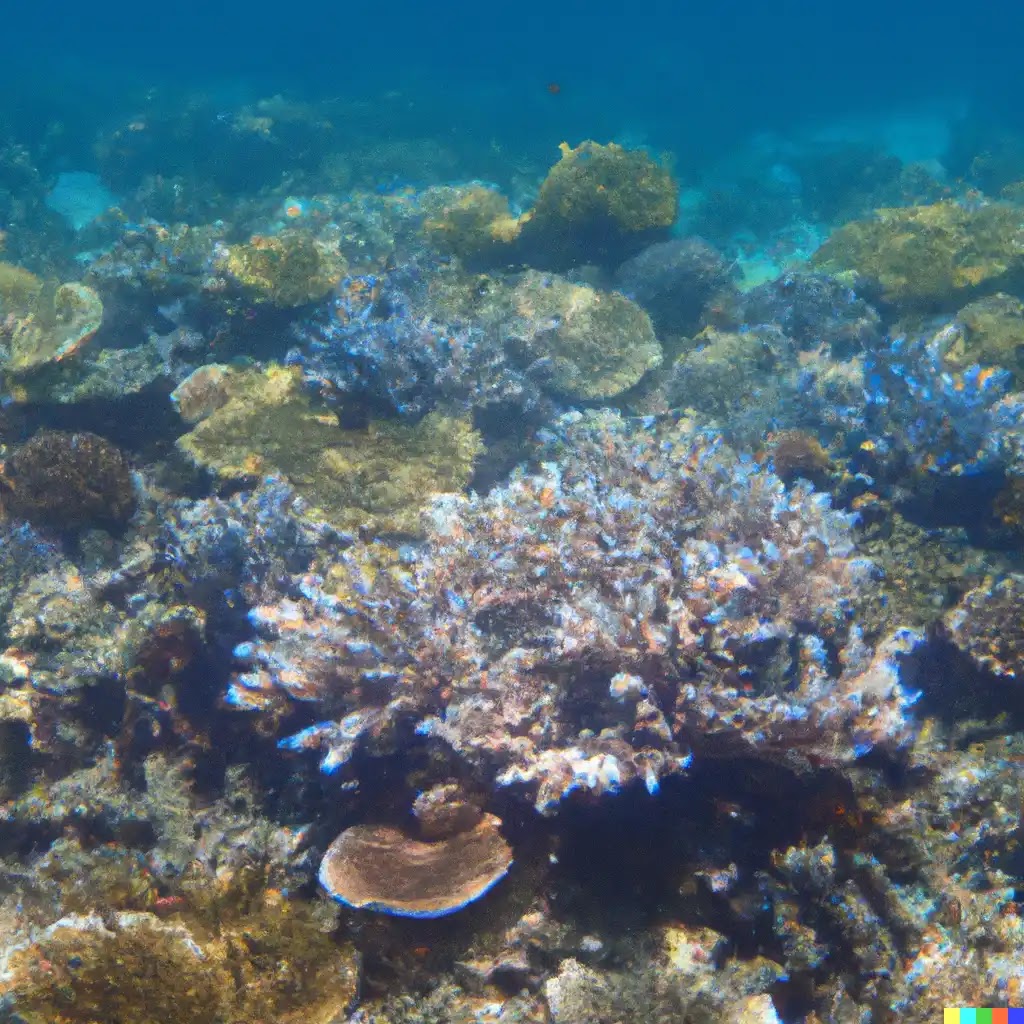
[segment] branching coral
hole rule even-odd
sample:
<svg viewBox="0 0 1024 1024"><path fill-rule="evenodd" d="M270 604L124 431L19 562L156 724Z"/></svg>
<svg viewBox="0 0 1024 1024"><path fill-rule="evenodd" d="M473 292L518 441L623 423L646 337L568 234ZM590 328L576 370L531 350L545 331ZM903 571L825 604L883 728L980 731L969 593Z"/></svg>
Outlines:
<svg viewBox="0 0 1024 1024"><path fill-rule="evenodd" d="M906 634L872 652L852 623L853 595L870 581L871 567L853 558L848 519L804 484L787 491L775 475L731 454L716 438L677 430L651 432L612 415L568 416L547 440L550 462L483 498L446 497L433 505L423 550L387 562L371 545L356 545L326 577L301 581L302 599L263 605L252 614L266 639L238 649L252 667L235 678L231 698L242 707L278 708L283 698L316 703L329 719L284 742L288 747L321 749L328 770L345 763L359 744L387 745L413 728L437 738L497 783L531 791L538 807L549 812L572 790L612 791L637 778L654 790L661 775L684 770L693 754L745 751L767 757L851 759L875 746L897 748L912 735L907 711L914 698L900 685L896 657L914 643Z"/></svg>

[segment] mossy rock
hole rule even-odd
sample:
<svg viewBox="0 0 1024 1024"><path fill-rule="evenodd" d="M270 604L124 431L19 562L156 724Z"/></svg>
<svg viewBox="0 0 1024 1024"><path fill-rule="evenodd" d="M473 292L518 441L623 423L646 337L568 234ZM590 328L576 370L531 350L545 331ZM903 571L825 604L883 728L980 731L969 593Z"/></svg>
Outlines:
<svg viewBox="0 0 1024 1024"><path fill-rule="evenodd" d="M97 293L82 283L71 282L55 286L41 284L27 309L20 313L14 311L5 330L9 337L7 358L3 364L8 373L18 377L25 377L43 369L65 361L80 351L99 329L103 318L103 304Z"/></svg>
<svg viewBox="0 0 1024 1024"><path fill-rule="evenodd" d="M376 533L419 534L419 509L436 493L462 490L467 485L482 444L466 420L434 412L416 424L386 421L370 423L365 429L342 429L333 411L314 409L297 370L272 365L267 371L238 371L227 384L228 400L177 441L180 448L195 462L225 480L244 480L269 474L284 476L310 504L310 515L348 532L365 527Z"/></svg>
<svg viewBox="0 0 1024 1024"><path fill-rule="evenodd" d="M281 308L292 308L324 298L341 279L343 268L340 256L331 255L324 246L305 231L290 231L272 236L254 235L248 242L229 246L220 263L221 268L229 274L254 302L271 304Z"/></svg>
<svg viewBox="0 0 1024 1024"><path fill-rule="evenodd" d="M955 322L959 330L944 333L949 342L942 352L942 362L949 370L962 371L974 364L985 366L996 366L1012 371L1018 383L1024 380L1024 302L1001 292L969 304L959 311Z"/></svg>
<svg viewBox="0 0 1024 1024"><path fill-rule="evenodd" d="M777 339L757 330L736 332L707 328L692 340L691 345L674 363L668 389L670 403L676 408L693 409L724 423L740 413L753 396L773 387L784 367L786 353L771 343Z"/></svg>
<svg viewBox="0 0 1024 1024"><path fill-rule="evenodd" d="M639 383L647 372L661 364L662 352L649 317L638 305L617 292L602 292L588 286L575 284L559 276L530 271L523 276L511 296L513 319L511 331L515 344L529 362L544 361L546 365L540 378L549 390L580 400L601 400L616 397Z"/></svg>
<svg viewBox="0 0 1024 1024"><path fill-rule="evenodd" d="M832 273L852 271L877 284L885 300L901 308L928 311L956 308L971 297L996 291L1021 275L1024 268L1024 212L1010 204L994 203L973 210L950 201L921 206L878 210L872 219L855 221L836 230L811 259L816 267Z"/></svg>
<svg viewBox="0 0 1024 1024"><path fill-rule="evenodd" d="M573 149L563 142L560 161L552 167L539 190L535 204L522 220L521 241L528 264L556 269L580 262L614 266L665 234L677 218L679 190L672 173L641 150L630 150L611 142L606 146L588 140Z"/></svg>
<svg viewBox="0 0 1024 1024"><path fill-rule="evenodd" d="M514 258L515 247L521 228L521 220L512 213L509 200L496 189L481 184L461 187L429 190L423 201L427 209L423 225L423 235L428 244L440 251L457 257L468 267L492 266Z"/></svg>
<svg viewBox="0 0 1024 1024"><path fill-rule="evenodd" d="M0 262L0 316L23 315L31 311L44 283L40 278L25 269L8 263Z"/></svg>

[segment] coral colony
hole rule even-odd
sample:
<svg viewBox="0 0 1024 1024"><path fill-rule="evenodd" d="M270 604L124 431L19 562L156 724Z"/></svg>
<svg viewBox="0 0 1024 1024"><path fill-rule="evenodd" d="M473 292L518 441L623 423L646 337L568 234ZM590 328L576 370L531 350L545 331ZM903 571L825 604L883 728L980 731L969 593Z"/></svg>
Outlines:
<svg viewBox="0 0 1024 1024"><path fill-rule="evenodd" d="M0 925L0 1017L29 1024L333 1024L709 1022L934 1022L944 1008L1024 1004L1024 917L1020 914L1024 622L1024 213L1019 186L992 197L899 164L807 192L776 167L789 222L729 191L710 193L680 221L680 184L668 165L640 149L585 140L533 172L525 203L417 149L390 153L410 183L384 187L378 150L325 152L311 144L328 130L315 110L279 98L210 119L209 153L180 175L170 158L193 113L158 114L97 140L98 172L42 173L27 150L0 147L0 184L18 174L20 203L0 187L5 261L0 264ZM744 216L762 232L760 250L734 233ZM224 180L232 161L252 173L247 189Z"/></svg>

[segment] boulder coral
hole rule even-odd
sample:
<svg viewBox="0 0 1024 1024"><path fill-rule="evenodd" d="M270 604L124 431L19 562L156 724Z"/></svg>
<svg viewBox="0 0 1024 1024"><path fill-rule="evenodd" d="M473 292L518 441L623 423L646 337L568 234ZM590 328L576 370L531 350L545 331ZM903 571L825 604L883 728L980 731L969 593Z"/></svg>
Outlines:
<svg viewBox="0 0 1024 1024"><path fill-rule="evenodd" d="M678 186L670 171L641 150L630 150L614 143L603 145L587 140L574 148L563 142L560 160L552 167L540 187L534 205L524 219L520 238L529 262L556 269L578 263L597 263L613 267L668 231L678 214Z"/></svg>
<svg viewBox="0 0 1024 1024"><path fill-rule="evenodd" d="M424 222L425 237L433 244L475 267L521 262L541 269L562 270L579 263L595 263L612 268L653 242L664 239L678 214L678 186L670 170L641 150L631 150L614 143L604 145L588 140L574 148L562 142L560 158L541 183L533 208L516 218L507 200L496 190L476 185L457 191L435 212L428 212Z"/></svg>

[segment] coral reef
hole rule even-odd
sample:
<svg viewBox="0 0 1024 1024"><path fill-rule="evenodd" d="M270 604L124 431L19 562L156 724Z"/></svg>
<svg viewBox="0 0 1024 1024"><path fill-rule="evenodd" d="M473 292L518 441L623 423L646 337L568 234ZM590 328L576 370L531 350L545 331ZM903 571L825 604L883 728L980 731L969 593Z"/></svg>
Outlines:
<svg viewBox="0 0 1024 1024"><path fill-rule="evenodd" d="M3 465L2 504L7 515L27 520L37 525L73 531L91 525L120 526L130 518L136 507L135 488L129 463L121 451L103 438L87 432L67 433L42 429L11 453Z"/></svg>
<svg viewBox="0 0 1024 1024"><path fill-rule="evenodd" d="M425 842L408 837L396 829L383 826L353 826L342 833L328 849L320 866L320 882L331 896L349 906L401 916L428 918L446 916L479 899L506 875L512 862L512 850L500 835L500 820L487 814L472 827L448 837Z"/></svg>
<svg viewBox="0 0 1024 1024"><path fill-rule="evenodd" d="M389 422L371 423L367 429L342 430L334 413L315 409L302 387L297 370L272 366L264 372L242 371L224 384L230 397L178 441L180 448L196 462L225 479L245 479L270 474L283 474L309 503L312 513L320 515L339 529L351 531L368 524L380 532L417 532L419 506L435 493L461 489L467 482L480 446L475 434L466 422L434 412L415 426Z"/></svg>
<svg viewBox="0 0 1024 1024"><path fill-rule="evenodd" d="M28 91L0 130L0 530L0 1017L35 1024L208 1021L212 1024L720 1024L930 1022L942 1006L1018 1004L1024 984L1020 903L1024 706L1019 693L1024 505L1024 283L1019 140L957 126L945 162L910 163L877 144L766 133L727 153L696 145L675 165L628 144L566 146L545 177L545 129L527 100L528 143L485 113L439 141L422 124L424 100L389 87L375 102L185 95L174 86L119 96L118 114L93 127L39 113ZM570 80L539 97L559 123L577 100Z"/></svg>
<svg viewBox="0 0 1024 1024"><path fill-rule="evenodd" d="M1024 231L1017 208L995 202L975 208L948 201L920 207L880 209L873 219L853 222L838 229L814 255L813 265L827 272L854 271L878 285L885 300L901 308L930 310L955 308L978 293L998 291L1019 275L1024 254Z"/></svg>

